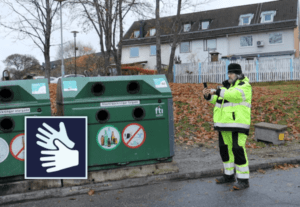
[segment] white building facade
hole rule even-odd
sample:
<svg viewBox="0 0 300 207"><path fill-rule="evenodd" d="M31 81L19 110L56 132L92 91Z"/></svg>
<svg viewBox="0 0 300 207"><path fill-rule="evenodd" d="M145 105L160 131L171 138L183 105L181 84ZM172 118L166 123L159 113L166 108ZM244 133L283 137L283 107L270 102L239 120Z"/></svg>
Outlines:
<svg viewBox="0 0 300 207"><path fill-rule="evenodd" d="M218 56L217 60L226 59L252 59L257 57L262 58L286 58L288 57L299 58L299 8L298 0L281 0L283 1L269 2L259 4L249 5L195 13L182 15L182 28L180 34L181 40L175 51L175 57L180 59L181 63L202 62L208 62L212 61L211 52ZM142 23L135 22L124 37L122 56L122 64L127 64L139 62L143 62L144 68L152 69L156 69L156 53L155 20L148 20ZM162 65L168 65L171 51L172 35L170 31L163 29L161 37L161 59ZM162 28L168 28L168 23L165 19L161 19ZM236 15L227 15L228 13Z"/></svg>

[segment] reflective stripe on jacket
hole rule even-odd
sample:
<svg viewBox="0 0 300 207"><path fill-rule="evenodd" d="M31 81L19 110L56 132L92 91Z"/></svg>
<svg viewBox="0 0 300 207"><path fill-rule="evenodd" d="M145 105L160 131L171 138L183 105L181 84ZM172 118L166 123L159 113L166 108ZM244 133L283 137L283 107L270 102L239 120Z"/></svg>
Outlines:
<svg viewBox="0 0 300 207"><path fill-rule="evenodd" d="M238 79L233 83L231 85L228 89L222 86L218 92L220 96L216 95L205 97L210 103L215 104L213 116L214 126L214 130L221 131L237 131L249 135L250 126L251 122L251 108L252 92L252 88L247 77L240 80Z"/></svg>

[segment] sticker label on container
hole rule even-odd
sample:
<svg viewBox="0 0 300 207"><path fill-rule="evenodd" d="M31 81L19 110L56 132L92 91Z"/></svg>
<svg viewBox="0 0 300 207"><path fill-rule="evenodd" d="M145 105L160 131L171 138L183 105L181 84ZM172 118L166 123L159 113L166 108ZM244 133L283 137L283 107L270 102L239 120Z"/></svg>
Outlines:
<svg viewBox="0 0 300 207"><path fill-rule="evenodd" d="M63 81L63 85L64 91L77 91L77 85L76 81Z"/></svg>
<svg viewBox="0 0 300 207"><path fill-rule="evenodd" d="M24 133L20 134L19 134L14 137L11 141L10 146L10 151L13 157L18 160L23 161L24 161L24 150L25 146L24 141Z"/></svg>
<svg viewBox="0 0 300 207"><path fill-rule="evenodd" d="M163 110L161 106L159 106L155 108L156 117L160 117L163 116Z"/></svg>
<svg viewBox="0 0 300 207"><path fill-rule="evenodd" d="M6 159L8 156L9 152L9 148L8 144L4 139L0 137L0 163L1 163L6 160Z"/></svg>
<svg viewBox="0 0 300 207"><path fill-rule="evenodd" d="M101 148L108 151L111 150L112 150L118 147L121 141L121 138L119 130L115 127L111 125L107 125L103 127L98 131L96 139L97 142L100 147Z"/></svg>
<svg viewBox="0 0 300 207"><path fill-rule="evenodd" d="M110 102L106 102L100 103L100 106L103 107L118 106L125 106L136 105L140 104L140 101L138 100L134 100L132 101L126 101Z"/></svg>
<svg viewBox="0 0 300 207"><path fill-rule="evenodd" d="M33 83L32 86L32 94L46 94L46 84L44 83Z"/></svg>
<svg viewBox="0 0 300 207"><path fill-rule="evenodd" d="M279 135L279 140L284 140L284 134L282 133L280 134Z"/></svg>
<svg viewBox="0 0 300 207"><path fill-rule="evenodd" d="M133 149L142 146L145 141L146 137L146 133L144 127L139 124L135 123L131 124L130 124L125 127L122 133L122 139L124 144L128 147Z"/></svg>
<svg viewBox="0 0 300 207"><path fill-rule="evenodd" d="M158 88L163 88L168 87L166 82L163 78L159 78L157 79L153 79L155 84L155 87Z"/></svg>
<svg viewBox="0 0 300 207"><path fill-rule="evenodd" d="M25 113L30 113L30 108L19 108L15 109L10 109L4 110L0 110L0 115L8 114L12 114Z"/></svg>

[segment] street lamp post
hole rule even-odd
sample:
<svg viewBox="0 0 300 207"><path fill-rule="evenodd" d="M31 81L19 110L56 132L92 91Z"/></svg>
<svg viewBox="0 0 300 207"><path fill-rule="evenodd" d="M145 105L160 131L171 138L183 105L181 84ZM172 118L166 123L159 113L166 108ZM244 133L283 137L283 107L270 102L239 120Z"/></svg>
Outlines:
<svg viewBox="0 0 300 207"><path fill-rule="evenodd" d="M63 78L65 74L64 68L64 64L63 51L63 36L62 21L62 5L61 5L63 1L67 1L65 0L53 0L59 2L60 2L60 16L61 32L61 63L62 61L61 70L61 74Z"/></svg>
<svg viewBox="0 0 300 207"><path fill-rule="evenodd" d="M71 31L73 32L70 32L74 34L74 38L75 50L75 77L77 77L76 66L76 51L78 48L76 46L76 34L80 32L77 31Z"/></svg>

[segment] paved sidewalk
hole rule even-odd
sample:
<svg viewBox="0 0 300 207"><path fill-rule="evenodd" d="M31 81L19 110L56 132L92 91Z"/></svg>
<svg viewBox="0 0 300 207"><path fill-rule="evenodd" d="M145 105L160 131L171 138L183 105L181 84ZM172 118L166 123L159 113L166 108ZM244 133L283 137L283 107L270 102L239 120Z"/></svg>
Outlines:
<svg viewBox="0 0 300 207"><path fill-rule="evenodd" d="M116 181L105 182L71 187L63 187L25 193L0 196L0 205L4 204L13 203L46 198L61 197L69 196L88 193L88 191L92 189L96 192L119 189L138 186L160 183L162 181L182 180L191 179L196 179L208 177L212 177L222 175L223 164L219 153L219 149L209 149L202 147L192 147L176 146L175 151L175 156L173 162L178 166L179 170L177 173L173 173L161 175L157 175L138 178L127 179ZM291 164L300 164L300 145L299 142L293 149L289 149L288 152L282 153L284 147L277 149L278 153L274 150L272 156L265 156L271 153L264 151L260 153L252 153L247 148L250 172L250 181L251 179L251 173L259 169L265 169L272 168L276 164L282 164L286 163ZM285 157L279 157L283 155Z"/></svg>

